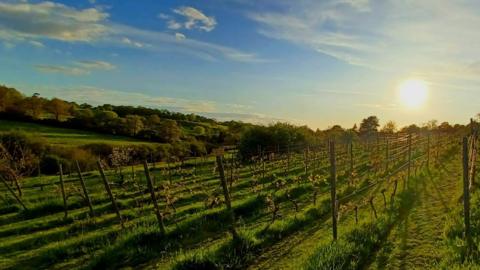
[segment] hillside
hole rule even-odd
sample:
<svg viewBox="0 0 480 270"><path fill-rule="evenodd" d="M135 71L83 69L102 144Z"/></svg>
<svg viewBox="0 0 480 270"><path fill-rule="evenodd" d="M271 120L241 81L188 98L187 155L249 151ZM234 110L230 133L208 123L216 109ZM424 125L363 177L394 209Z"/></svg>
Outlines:
<svg viewBox="0 0 480 270"><path fill-rule="evenodd" d="M48 144L59 146L73 147L96 143L102 143L121 146L144 144L151 144L153 143L123 136L118 136L80 130L54 127L33 123L16 121L2 120L0 118L0 133L15 131L24 132L36 137L44 138Z"/></svg>

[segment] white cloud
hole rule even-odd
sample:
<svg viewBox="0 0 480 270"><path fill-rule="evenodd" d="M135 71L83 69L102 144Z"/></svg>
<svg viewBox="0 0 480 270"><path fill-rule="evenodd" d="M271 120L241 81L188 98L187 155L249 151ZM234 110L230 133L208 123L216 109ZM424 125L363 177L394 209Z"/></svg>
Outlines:
<svg viewBox="0 0 480 270"><path fill-rule="evenodd" d="M0 3L0 38L9 39L16 39L47 38L71 42L76 41L90 42L105 34L109 29L102 23L108 18L108 14L94 8L80 9L71 8L65 5L51 2L41 2L39 3Z"/></svg>
<svg viewBox="0 0 480 270"><path fill-rule="evenodd" d="M195 40L190 38L183 40L181 36L169 33L154 31L149 31L125 25L115 23L108 20L109 14L99 7L94 8L80 9L61 4L46 1L36 3L0 2L0 40L6 48L13 48L18 43L27 43L39 47L43 40L50 39L72 43L79 42L87 42L93 46L127 47L158 52L180 53L189 55L210 61L226 60L244 62L260 62L265 61L254 54L213 43ZM181 23L181 28L195 28L207 31L212 30L216 24L215 18L206 16L198 10L190 7L182 7L175 10L186 21ZM159 14L159 18L171 18L171 15ZM70 72L61 69L63 73L78 74L78 71ZM42 70L54 70L42 68Z"/></svg>
<svg viewBox="0 0 480 270"><path fill-rule="evenodd" d="M167 22L167 26L168 28L173 30L177 30L182 28L182 25L176 21L172 19Z"/></svg>
<svg viewBox="0 0 480 270"><path fill-rule="evenodd" d="M220 112L211 112L207 113L200 113L201 115L221 121L227 121L234 120L241 121L247 123L251 123L255 124L266 125L273 124L279 122L287 122L297 124L301 123L299 120L274 117L267 115L259 113L242 113Z"/></svg>
<svg viewBox="0 0 480 270"><path fill-rule="evenodd" d="M136 41L132 41L132 40L126 37L123 37L121 40L122 43L135 47L140 48L144 47L144 44L141 43Z"/></svg>
<svg viewBox="0 0 480 270"><path fill-rule="evenodd" d="M77 67L71 66L51 65L34 65L35 69L40 72L45 73L55 73L72 76L77 76L89 74L89 71L85 69Z"/></svg>
<svg viewBox="0 0 480 270"><path fill-rule="evenodd" d="M42 96L51 97L59 97L63 99L80 103L88 103L94 105L110 104L117 105L144 106L155 108L162 108L176 111L192 113L209 113L217 111L217 102L206 100L196 100L181 98L177 98L161 96L154 96L140 93L137 91L130 91L128 92L102 88L91 86L78 86L62 88L56 87L48 87L36 86L35 91L40 92Z"/></svg>
<svg viewBox="0 0 480 270"><path fill-rule="evenodd" d="M216 19L212 16L207 16L201 11L197 9L192 7L183 6L173 10L174 13L181 16L182 20L180 21L172 18L172 16L161 13L157 16L162 19L167 20L167 26L169 29L176 30L184 28L187 29L197 29L202 30L208 32L213 30L217 24Z"/></svg>
<svg viewBox="0 0 480 270"><path fill-rule="evenodd" d="M158 18L166 20L170 18L172 16L163 13L159 13L158 16Z"/></svg>
<svg viewBox="0 0 480 270"><path fill-rule="evenodd" d="M75 63L75 64L84 68L84 69L91 70L111 70L116 68L116 66L108 62L95 60L86 60L82 61L79 61Z"/></svg>
<svg viewBox="0 0 480 270"><path fill-rule="evenodd" d="M71 65L48 65L40 64L34 66L37 71L44 73L55 73L72 76L76 76L87 75L96 70L102 70L106 71L111 70L116 68L116 66L110 63L104 61L92 60L84 60L75 62Z"/></svg>
<svg viewBox="0 0 480 270"><path fill-rule="evenodd" d="M132 40L137 40L144 44L150 44L142 49L158 52L175 52L189 55L209 61L218 61L223 59L240 62L266 62L267 60L259 57L255 54L238 50L234 48L197 40L189 38L179 41L176 35L154 31L144 30L123 25L115 25L111 28L115 29L114 34L122 35Z"/></svg>
<svg viewBox="0 0 480 270"><path fill-rule="evenodd" d="M41 42L33 40L30 40L29 43L33 46L39 48L43 48L46 46Z"/></svg>
<svg viewBox="0 0 480 270"><path fill-rule="evenodd" d="M420 74L437 79L449 77L462 78L479 78L478 69L471 69L471 63L480 60L480 52L476 48L480 47L480 33L477 28L480 23L480 17L477 12L480 6L477 2L428 0L420 1L392 1L338 0L314 1L307 0L298 2L280 1L276 2L275 11L255 12L246 13L248 17L258 23L258 33L271 38L286 41L338 59L347 63L391 72Z"/></svg>
<svg viewBox="0 0 480 270"><path fill-rule="evenodd" d="M184 34L180 33L176 32L178 33L175 33L175 36L177 40L181 41L186 39L186 36Z"/></svg>

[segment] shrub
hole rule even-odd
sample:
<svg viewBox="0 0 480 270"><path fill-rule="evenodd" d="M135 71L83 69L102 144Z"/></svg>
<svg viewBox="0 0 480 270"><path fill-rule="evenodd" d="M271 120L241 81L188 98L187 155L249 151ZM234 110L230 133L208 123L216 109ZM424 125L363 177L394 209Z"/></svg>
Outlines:
<svg viewBox="0 0 480 270"><path fill-rule="evenodd" d="M91 144L83 145L81 148L85 150L89 151L94 155L100 158L105 158L112 154L113 150L113 146L109 144L103 143L93 143Z"/></svg>

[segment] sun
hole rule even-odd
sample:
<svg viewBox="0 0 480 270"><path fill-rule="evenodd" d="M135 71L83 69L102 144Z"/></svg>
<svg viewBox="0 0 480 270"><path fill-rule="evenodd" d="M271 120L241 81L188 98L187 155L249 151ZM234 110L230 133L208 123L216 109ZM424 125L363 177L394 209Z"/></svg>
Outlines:
<svg viewBox="0 0 480 270"><path fill-rule="evenodd" d="M428 93L428 87L427 83L423 80L417 79L409 79L400 84L397 89L399 98L401 103L408 108L413 109L422 107L425 103L427 99Z"/></svg>

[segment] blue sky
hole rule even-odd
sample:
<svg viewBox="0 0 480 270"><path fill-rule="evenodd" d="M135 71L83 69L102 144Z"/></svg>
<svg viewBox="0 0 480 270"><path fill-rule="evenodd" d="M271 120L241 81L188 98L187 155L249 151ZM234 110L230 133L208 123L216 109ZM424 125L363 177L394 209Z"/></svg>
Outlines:
<svg viewBox="0 0 480 270"><path fill-rule="evenodd" d="M58 97L79 102L142 105L196 113L224 120L230 119L266 123L279 120L308 125L313 128L326 128L336 123L349 128L366 116L377 115L383 123L394 119L400 126L412 123L421 124L433 119L464 123L479 111L477 104L480 69L480 14L480 4L475 1L450 1L336 0L314 1L260 0L256 1L238 0L179 1L137 0L18 1L0 0L0 83L15 87L28 94L35 92L47 97ZM396 87L410 78L423 79L429 86L428 100L420 109L405 108L397 101Z"/></svg>

